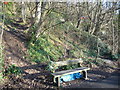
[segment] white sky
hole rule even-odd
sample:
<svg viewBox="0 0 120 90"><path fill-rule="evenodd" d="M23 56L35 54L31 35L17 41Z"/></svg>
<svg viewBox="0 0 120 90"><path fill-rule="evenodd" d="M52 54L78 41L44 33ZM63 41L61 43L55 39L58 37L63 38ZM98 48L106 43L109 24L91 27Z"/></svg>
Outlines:
<svg viewBox="0 0 120 90"><path fill-rule="evenodd" d="M43 1L47 2L45 1L49 2L47 1L58 2L75 2L73 3L78 2L88 2L86 1L91 2L96 2L100 1L105 2L105 1L112 2L116 2L120 1L120 0L41 0ZM0 1L5 2L3 1L12 2L22 2L20 1L27 2L36 2L36 0L1 0ZM40 0L37 0L38 1Z"/></svg>

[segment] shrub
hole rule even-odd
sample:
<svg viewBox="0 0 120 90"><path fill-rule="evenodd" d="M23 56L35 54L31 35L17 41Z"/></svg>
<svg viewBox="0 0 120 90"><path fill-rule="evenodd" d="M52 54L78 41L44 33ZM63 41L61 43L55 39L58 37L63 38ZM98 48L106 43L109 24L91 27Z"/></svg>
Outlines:
<svg viewBox="0 0 120 90"><path fill-rule="evenodd" d="M3 72L4 76L14 74L14 75L18 75L22 73L22 70L18 67L14 65L11 65Z"/></svg>
<svg viewBox="0 0 120 90"><path fill-rule="evenodd" d="M30 58L32 61L39 62L47 62L51 60L53 61L57 61L62 55L62 50L60 46L56 46L47 39L47 36L44 36L44 35L38 38L38 39L34 41L34 40L30 42L29 47L27 48L29 48L28 52L30 56Z"/></svg>

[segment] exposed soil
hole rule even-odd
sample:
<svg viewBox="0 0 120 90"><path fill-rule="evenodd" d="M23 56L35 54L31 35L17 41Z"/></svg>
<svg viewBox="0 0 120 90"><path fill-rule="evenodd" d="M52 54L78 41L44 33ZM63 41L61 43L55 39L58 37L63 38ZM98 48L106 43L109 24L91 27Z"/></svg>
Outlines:
<svg viewBox="0 0 120 90"><path fill-rule="evenodd" d="M25 57L27 54L27 50L25 46L25 40L22 39L16 35L15 35L13 31L4 31L4 47L5 53L4 51L5 55L5 68L8 68L9 65L13 65L13 64L21 69L23 72L21 76L9 75L8 82L5 83L4 87L21 88L34 88L38 87L39 88L53 88L53 85L52 80L50 83L51 78L50 76L50 72L46 70L45 69L46 65L44 64L38 63L34 63L29 60L25 59Z"/></svg>
<svg viewBox="0 0 120 90"><path fill-rule="evenodd" d="M20 30L13 31L9 30L10 31L4 31L4 37L3 35L4 40L4 44L5 62L5 68L8 68L8 66L14 64L18 67L23 71L22 75L18 76L13 75L9 75L7 79L5 79L6 81L2 87L1 88L5 87L6 88L38 88L42 88L46 89L50 88L53 89L57 89L57 86L53 83L52 78L52 77L49 71L45 70L46 64L42 63L34 63L29 60L28 60L24 57L27 56L27 50L25 42L26 43L25 35L21 34ZM94 68L92 69L88 72L88 76L89 80L94 81L96 82L104 79L110 76L112 72L116 71L115 70L110 68L102 68L96 67L97 68L92 67ZM68 87L72 85L83 83L84 83L84 80L80 79L79 79L77 80L76 80L68 82L62 84L62 87Z"/></svg>

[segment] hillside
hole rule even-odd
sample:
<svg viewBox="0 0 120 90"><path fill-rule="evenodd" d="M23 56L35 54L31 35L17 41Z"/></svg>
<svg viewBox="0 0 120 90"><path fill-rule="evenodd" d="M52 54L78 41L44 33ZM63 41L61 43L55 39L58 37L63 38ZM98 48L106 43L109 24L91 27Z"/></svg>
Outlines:
<svg viewBox="0 0 120 90"><path fill-rule="evenodd" d="M48 64L38 62L36 63L33 62L29 60L24 58L28 54L27 51L26 44L26 40L21 39L20 37L15 35L14 32L15 31L4 31L3 39L4 41L5 61L5 65L6 71L9 66L14 65L18 67L22 70L22 74L15 76L17 75L12 74L8 75L5 79L6 80L4 86L2 87L13 88L45 88L58 88L53 84L52 80L52 77L50 77L50 73L47 69L46 71L45 68L47 65ZM109 74L115 71L115 70L111 68L99 66L99 67L95 65L91 67L92 71L91 71L92 73L97 71L98 70L102 72L103 73L99 75L95 74L90 74L90 76L88 77L93 78L90 80L97 80L99 81L108 77L112 74ZM77 79L76 81L72 81L74 82L70 84L70 82L63 84L63 86L69 86L69 85L73 84L73 85L79 81ZM116 65L115 63L114 65ZM13 69L14 71L14 68Z"/></svg>

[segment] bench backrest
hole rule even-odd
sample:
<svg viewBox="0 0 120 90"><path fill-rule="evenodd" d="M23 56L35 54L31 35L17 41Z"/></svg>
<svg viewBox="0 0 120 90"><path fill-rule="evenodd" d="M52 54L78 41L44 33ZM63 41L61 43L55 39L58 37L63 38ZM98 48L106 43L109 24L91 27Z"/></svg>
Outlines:
<svg viewBox="0 0 120 90"><path fill-rule="evenodd" d="M83 62L84 61L80 58L81 59L69 60L64 61L54 62L55 63L51 66L54 68L60 66L70 65L75 64L79 64L80 67ZM54 72L55 72L55 70L51 71Z"/></svg>
<svg viewBox="0 0 120 90"><path fill-rule="evenodd" d="M77 59L73 60L69 60L63 61L55 62L56 66L61 66L74 64L82 63L84 62L80 59Z"/></svg>

